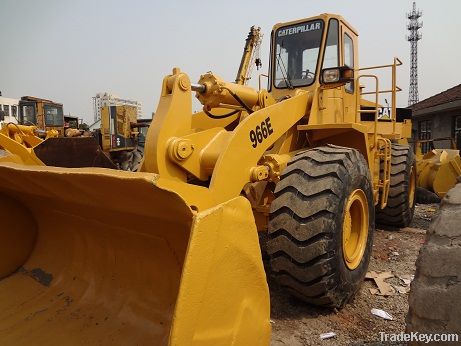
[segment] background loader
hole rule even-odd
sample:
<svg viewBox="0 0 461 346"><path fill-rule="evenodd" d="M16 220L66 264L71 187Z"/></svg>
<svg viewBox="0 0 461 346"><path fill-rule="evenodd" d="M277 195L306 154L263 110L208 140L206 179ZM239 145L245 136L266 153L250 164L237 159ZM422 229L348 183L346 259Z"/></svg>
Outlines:
<svg viewBox="0 0 461 346"><path fill-rule="evenodd" d="M32 125L27 126L10 123L3 125L0 131L0 150L4 151L0 157L0 162L14 162L27 165L43 165L65 167L96 167L117 168L111 160L101 149L96 141L93 137L59 137L59 132L54 129L49 130L45 132Z"/></svg>
<svg viewBox="0 0 461 346"><path fill-rule="evenodd" d="M315 17L275 25L272 34L268 90L257 90L241 84L227 82L211 72L202 75L197 83L191 83L188 75L176 68L163 81L159 105L147 134L144 159L138 173L94 168L73 169L0 163L0 213L5 223L0 232L0 309L0 344L46 344L52 343L211 345L268 345L270 339L269 296L257 232L268 232L267 251L270 258L269 268L280 284L297 297L312 304L335 307L342 307L357 291L368 268L376 222L399 226L408 225L413 215L416 172L413 154L405 143L412 124L395 110L397 58L391 65L359 68L357 32L339 15L323 14ZM389 67L392 72L392 120L378 121L378 96L380 91L377 76L360 71ZM365 77L374 81L373 102L362 101L361 82ZM192 113L192 92L204 106L202 112Z"/></svg>
<svg viewBox="0 0 461 346"><path fill-rule="evenodd" d="M455 142L453 138L435 138L437 139L419 140L415 143L417 175L417 186L428 190L435 193L439 198L443 198L447 192L457 184L458 177L461 176L461 158L459 152L456 148ZM434 143L440 141L449 141L451 144L451 149L438 149L434 148ZM431 148L427 153L423 154L421 148L422 145L426 145Z"/></svg>
<svg viewBox="0 0 461 346"><path fill-rule="evenodd" d="M8 150L14 157L15 162L38 164L51 166L75 168L80 167L100 167L133 171L137 170L143 156L143 143L139 143L140 129L149 126L150 121L138 120L135 107L125 105L115 106L104 106L101 110L101 128L90 134L78 129L78 118L71 117L62 115L62 105L56 104L61 107L58 113L62 119L59 122L62 126L42 129L38 126L32 125L27 125L4 124L0 132L0 147ZM31 110L44 109L47 107L40 104L45 101L37 101L33 104L27 100L27 106L23 104L24 96L20 103L20 122L33 123L31 118L21 118L21 114L25 113L34 114ZM10 160L3 156L3 160ZM26 151L21 145L26 147Z"/></svg>
<svg viewBox="0 0 461 346"><path fill-rule="evenodd" d="M46 133L46 131L52 130L57 131L59 136L65 136L65 124L63 110L63 105L50 100L29 96L22 96L18 104L19 109L18 120L19 124L26 125L36 126L37 129L42 131L42 133Z"/></svg>

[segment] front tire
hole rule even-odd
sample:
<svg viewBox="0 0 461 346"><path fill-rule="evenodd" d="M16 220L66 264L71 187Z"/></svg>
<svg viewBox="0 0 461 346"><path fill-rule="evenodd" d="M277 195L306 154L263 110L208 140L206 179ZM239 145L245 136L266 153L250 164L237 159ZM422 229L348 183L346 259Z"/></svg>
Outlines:
<svg viewBox="0 0 461 346"><path fill-rule="evenodd" d="M271 206L267 247L272 272L277 282L295 296L309 303L325 306L342 307L357 291L366 273L371 253L374 229L374 207L371 180L368 166L363 156L355 149L329 145L308 150L297 155L290 161L275 189L275 198Z"/></svg>

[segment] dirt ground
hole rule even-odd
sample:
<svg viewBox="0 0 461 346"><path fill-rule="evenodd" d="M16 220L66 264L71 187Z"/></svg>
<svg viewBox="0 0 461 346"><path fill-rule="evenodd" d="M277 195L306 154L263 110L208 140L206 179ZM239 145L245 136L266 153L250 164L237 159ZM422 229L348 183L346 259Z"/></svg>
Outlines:
<svg viewBox="0 0 461 346"><path fill-rule="evenodd" d="M271 294L271 302L272 346L289 345L381 345L379 332L392 333L405 332L405 319L408 309L408 293L396 293L391 296L383 296L371 294L370 289L377 288L373 280L365 280L355 298L340 311L315 307L304 303L288 295L269 277L269 283ZM438 204L416 205L414 219L410 227L399 230L376 230L372 256L368 271L390 271L395 277L385 280L392 285L405 286L397 276L408 275L413 275L415 270L415 263L419 250L425 239L425 233L432 219L438 208ZM370 313L372 308L382 309L392 315L395 320L389 321L375 316ZM320 340L320 333L335 332L336 336L330 339Z"/></svg>

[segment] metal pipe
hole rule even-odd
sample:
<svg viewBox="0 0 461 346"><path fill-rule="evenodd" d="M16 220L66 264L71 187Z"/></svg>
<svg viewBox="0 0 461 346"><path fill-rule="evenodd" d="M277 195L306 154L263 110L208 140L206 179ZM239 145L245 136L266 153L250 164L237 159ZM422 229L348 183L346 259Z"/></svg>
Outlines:
<svg viewBox="0 0 461 346"><path fill-rule="evenodd" d="M262 83L261 81L262 77L270 78L269 77L267 74L260 74L259 77L259 90L263 89L261 87Z"/></svg>
<svg viewBox="0 0 461 346"><path fill-rule="evenodd" d="M394 91L391 89L388 90L382 90L377 93L381 94L386 93L390 93ZM362 95L373 94L376 92L364 92L362 93L360 94ZM395 89L396 93L397 91L401 91L403 90L399 87L397 85Z"/></svg>
<svg viewBox="0 0 461 346"><path fill-rule="evenodd" d="M378 139L377 135L378 115L378 104L379 98L378 100L379 90L379 84L378 77L375 75L360 75L357 79L357 84L360 85L358 81L362 78L371 78L375 80L375 110L361 110L360 105L360 97L361 93L357 93L356 99L357 105L357 122L361 121L360 117L360 113L375 113L374 122L374 138L372 148L376 148L377 146Z"/></svg>
<svg viewBox="0 0 461 346"><path fill-rule="evenodd" d="M396 76L397 60L398 60L395 56L392 68L392 95L391 93L392 101L392 106L391 117L393 125L393 132L395 135L396 123L396 94L397 90L396 85Z"/></svg>
<svg viewBox="0 0 461 346"><path fill-rule="evenodd" d="M364 67L357 69L362 71L364 70L377 69L391 67L395 64L388 64L386 65L379 65L367 67ZM402 65L402 63L399 58L395 58L396 60L396 66L398 66Z"/></svg>
<svg viewBox="0 0 461 346"><path fill-rule="evenodd" d="M206 85L202 84L195 83L191 83L191 90L194 91L201 93L204 93L206 90Z"/></svg>

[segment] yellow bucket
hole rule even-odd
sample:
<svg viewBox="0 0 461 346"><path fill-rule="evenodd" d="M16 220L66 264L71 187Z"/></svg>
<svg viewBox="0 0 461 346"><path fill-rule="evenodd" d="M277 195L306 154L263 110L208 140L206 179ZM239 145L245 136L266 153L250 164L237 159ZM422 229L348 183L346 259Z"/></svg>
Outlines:
<svg viewBox="0 0 461 346"><path fill-rule="evenodd" d="M269 310L269 295L260 252L256 228L249 203L245 198L240 197L198 212L176 192L160 187L161 180L156 174L115 171L101 168L73 169L17 165L13 163L1 163L0 171L0 345L268 345L270 337ZM187 196L188 184L180 183Z"/></svg>

